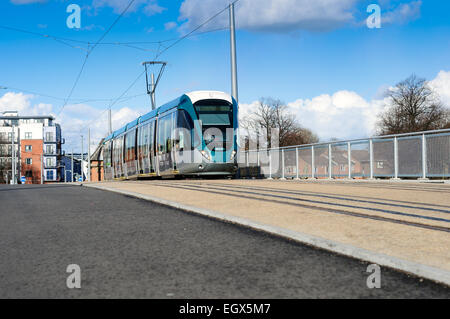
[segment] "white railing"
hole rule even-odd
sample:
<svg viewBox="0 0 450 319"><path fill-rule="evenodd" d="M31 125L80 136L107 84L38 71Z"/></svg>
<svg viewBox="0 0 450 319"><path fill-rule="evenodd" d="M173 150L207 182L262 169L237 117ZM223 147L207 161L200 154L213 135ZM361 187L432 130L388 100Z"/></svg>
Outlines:
<svg viewBox="0 0 450 319"><path fill-rule="evenodd" d="M345 140L276 148L245 151L239 152L239 173L241 177L292 178L296 179L305 178L365 178L369 179L380 178L390 178L394 179L407 178L425 179L430 178L450 178L450 129L373 137L364 139Z"/></svg>

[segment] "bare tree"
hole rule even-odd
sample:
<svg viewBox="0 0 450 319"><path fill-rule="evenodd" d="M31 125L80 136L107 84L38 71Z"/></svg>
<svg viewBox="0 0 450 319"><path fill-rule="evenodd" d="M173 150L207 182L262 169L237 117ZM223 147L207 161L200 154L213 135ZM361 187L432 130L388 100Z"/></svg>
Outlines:
<svg viewBox="0 0 450 319"><path fill-rule="evenodd" d="M378 126L378 133L381 135L405 133L438 129L444 128L449 122L449 112L445 109L438 96L428 84L425 79L419 78L415 75L411 75L410 77L396 85L396 87L387 91L387 96L390 102L389 108L381 116Z"/></svg>
<svg viewBox="0 0 450 319"><path fill-rule="evenodd" d="M261 98L254 112L247 118L242 121L242 125L247 131L256 133L257 139L262 137L263 139L267 141L267 147L271 147L272 136L273 132L272 129L278 129L278 136L279 146L287 146L313 143L318 141L318 137L309 130L302 127L298 122L295 115L289 111L287 105L278 99L268 98ZM246 139L246 148L248 149L249 138Z"/></svg>

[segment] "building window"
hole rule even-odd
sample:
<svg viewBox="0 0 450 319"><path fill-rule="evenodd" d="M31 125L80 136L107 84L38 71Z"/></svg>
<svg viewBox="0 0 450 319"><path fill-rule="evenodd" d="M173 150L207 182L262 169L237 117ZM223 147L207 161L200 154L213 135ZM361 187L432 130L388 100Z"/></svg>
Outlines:
<svg viewBox="0 0 450 319"><path fill-rule="evenodd" d="M25 139L32 139L32 132L25 132Z"/></svg>
<svg viewBox="0 0 450 319"><path fill-rule="evenodd" d="M340 171L345 171L345 165L341 164L340 167Z"/></svg>
<svg viewBox="0 0 450 319"><path fill-rule="evenodd" d="M27 170L25 173L25 177L30 178L32 178L33 174L32 175L32 170Z"/></svg>
<svg viewBox="0 0 450 319"><path fill-rule="evenodd" d="M28 165L32 165L32 158L26 158L26 164Z"/></svg>
<svg viewBox="0 0 450 319"><path fill-rule="evenodd" d="M53 133L51 132L46 132L46 141L54 141Z"/></svg>
<svg viewBox="0 0 450 319"><path fill-rule="evenodd" d="M46 158L46 166L49 167L54 166L52 165L53 163L52 158Z"/></svg>
<svg viewBox="0 0 450 319"><path fill-rule="evenodd" d="M32 145L25 145L25 151L28 152L32 152Z"/></svg>
<svg viewBox="0 0 450 319"><path fill-rule="evenodd" d="M46 145L46 153L48 154L52 154L53 152L53 147L50 145Z"/></svg>

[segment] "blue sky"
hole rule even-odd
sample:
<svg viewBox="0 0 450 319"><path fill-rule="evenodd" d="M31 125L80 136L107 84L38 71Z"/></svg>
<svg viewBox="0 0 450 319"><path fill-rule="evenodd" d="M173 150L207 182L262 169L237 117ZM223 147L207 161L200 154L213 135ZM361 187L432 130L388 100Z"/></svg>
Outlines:
<svg viewBox="0 0 450 319"><path fill-rule="evenodd" d="M243 115L251 112L252 103L262 97L270 96L288 102L303 125L316 131L322 139L360 137L371 133L376 112L383 108L381 92L413 73L433 81L442 91L443 97L447 98L450 73L450 2L435 0L411 1L382 0L378 1L336 0L241 0L236 4L239 94ZM39 36L0 28L0 85L21 90L0 90L0 110L14 108L31 113L48 112L57 114L64 102L35 94L31 96L26 91L44 93L57 97L67 97L83 62L85 51ZM96 42L127 4L129 0L5 0L0 3L0 25L81 41ZM224 30L199 35L182 41L161 55L160 59L169 63L157 93L157 103L167 102L185 92L200 89L230 91L229 34ZM108 34L102 42L148 42L176 38L188 32L226 6L228 0L136 0L135 4ZM158 44L135 44L145 51L124 46L100 44L91 54L71 98L116 99L143 70L140 62L153 59ZM108 102L90 102L74 105L71 100L59 117L68 142L74 144L80 126L86 124L106 108ZM149 100L145 95L115 104L115 127L150 109ZM369 30L365 23L367 6L372 3L380 4L382 12L382 28ZM66 7L72 3L78 4L82 8L80 29L68 29ZM201 29L205 31L222 28L226 23L226 12ZM131 96L145 93L145 81L143 77L126 95ZM97 138L103 136L106 126L103 115L101 124L91 125ZM339 120L350 120L351 124L326 131ZM74 46L85 46L79 43L68 41Z"/></svg>

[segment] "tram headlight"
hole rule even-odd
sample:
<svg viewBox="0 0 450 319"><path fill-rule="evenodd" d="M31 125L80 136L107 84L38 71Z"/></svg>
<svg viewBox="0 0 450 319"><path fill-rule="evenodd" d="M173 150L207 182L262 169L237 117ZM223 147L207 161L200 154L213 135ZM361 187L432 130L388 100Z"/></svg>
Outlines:
<svg viewBox="0 0 450 319"><path fill-rule="evenodd" d="M231 153L230 158L230 160L233 160L236 154L236 151L233 150Z"/></svg>
<svg viewBox="0 0 450 319"><path fill-rule="evenodd" d="M202 156L208 160L210 160L210 156L206 151L202 150L201 152Z"/></svg>

